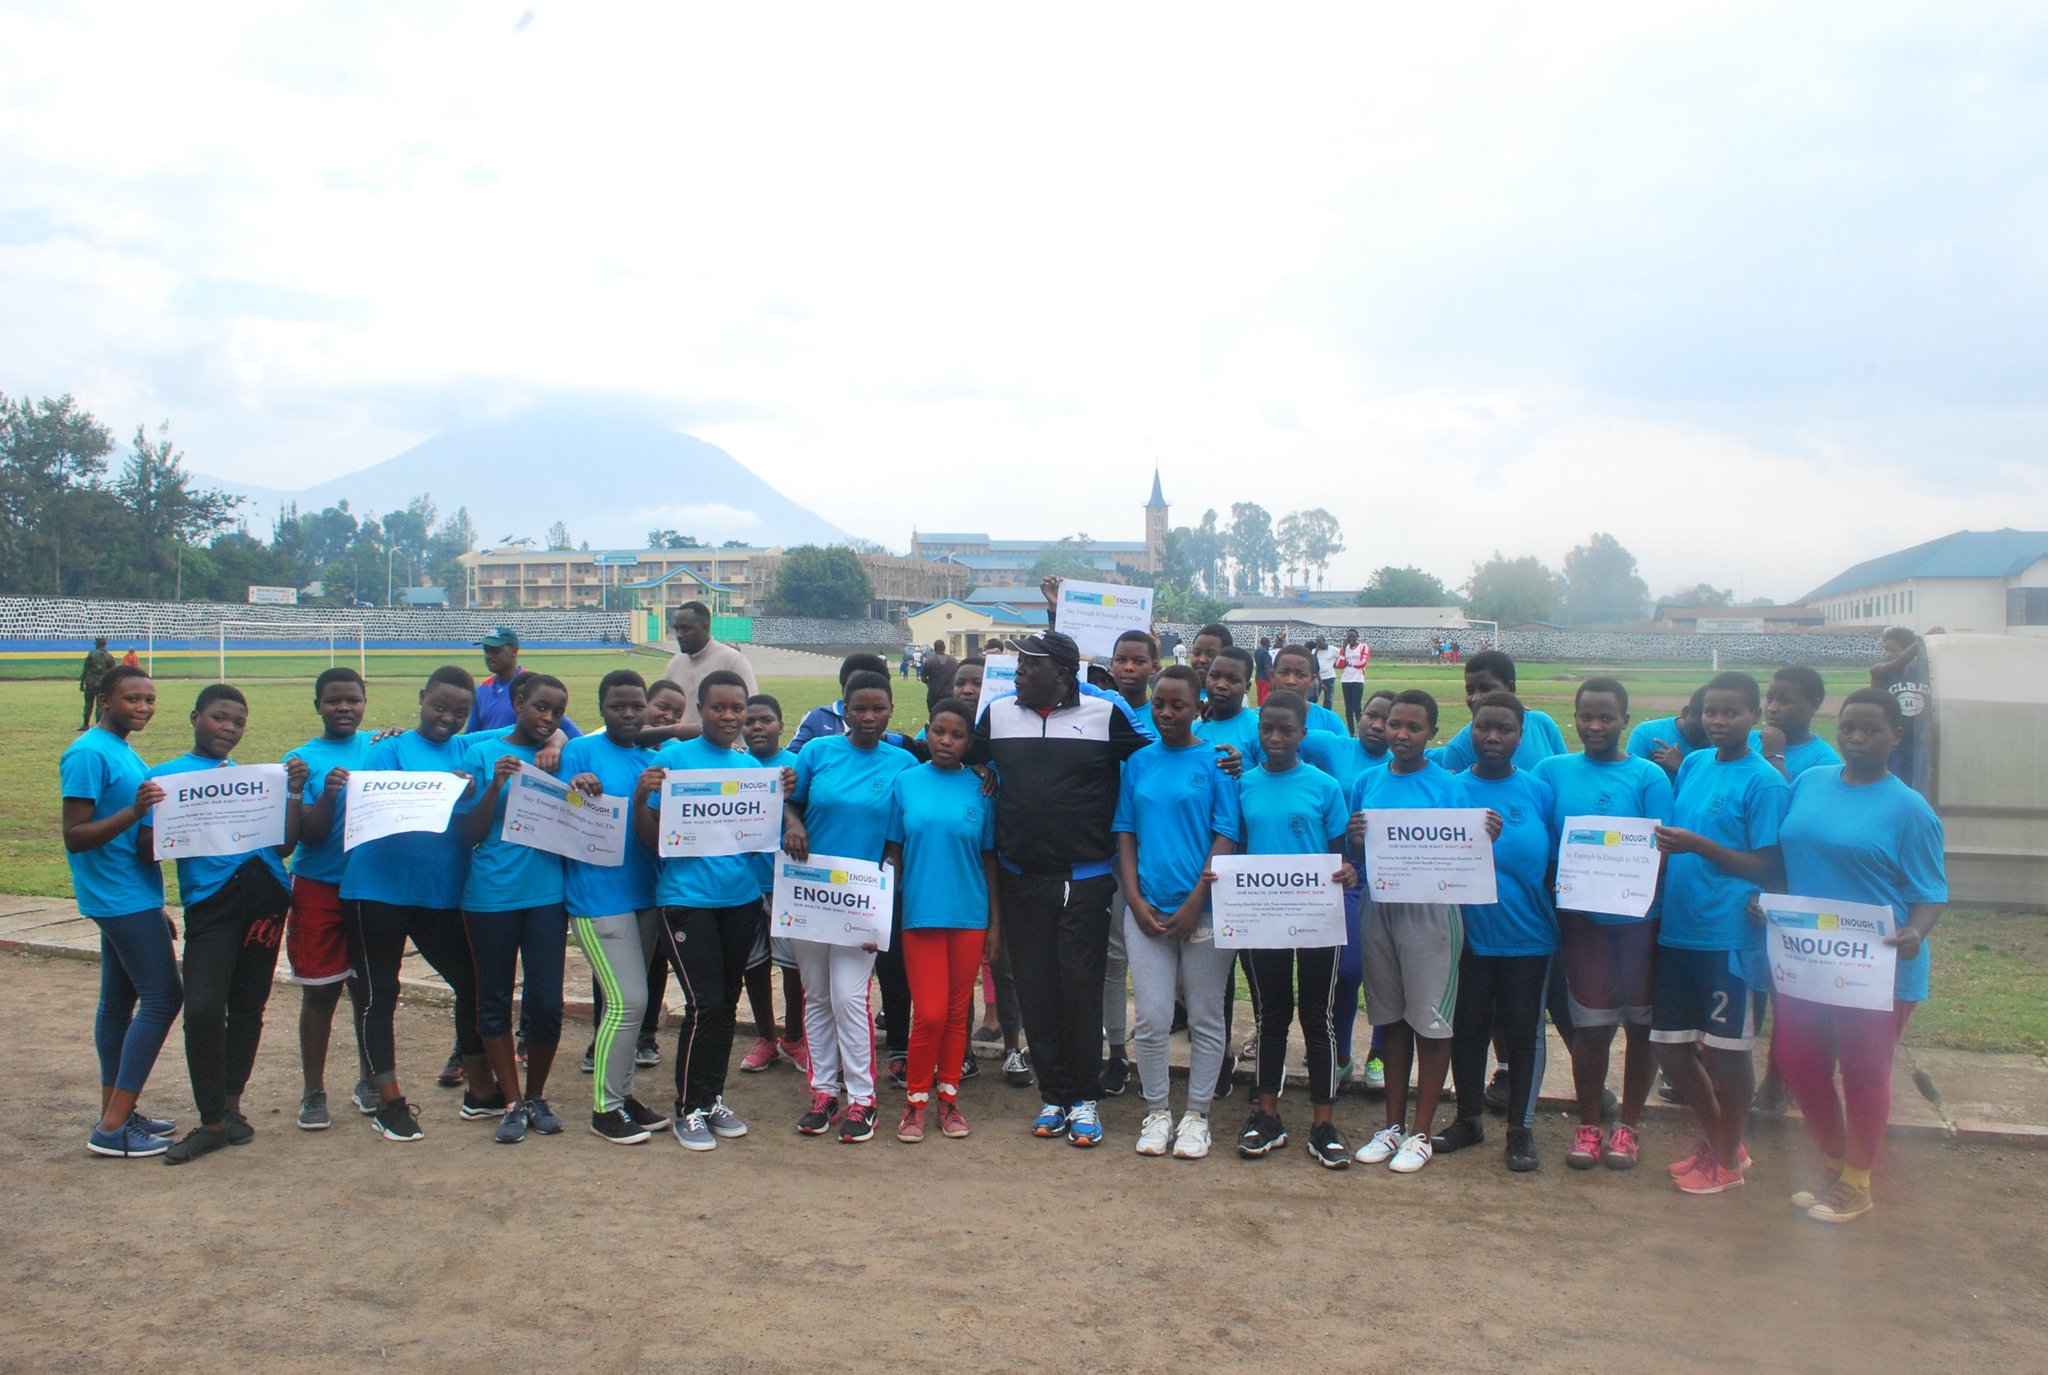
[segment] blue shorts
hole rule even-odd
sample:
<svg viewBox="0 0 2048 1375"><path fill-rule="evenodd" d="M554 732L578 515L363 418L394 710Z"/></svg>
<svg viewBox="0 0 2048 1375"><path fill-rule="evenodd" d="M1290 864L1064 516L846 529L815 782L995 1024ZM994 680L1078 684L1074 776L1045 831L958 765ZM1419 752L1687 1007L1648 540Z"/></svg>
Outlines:
<svg viewBox="0 0 2048 1375"><path fill-rule="evenodd" d="M1654 1042L1668 1044L1696 1043L1721 1050L1746 1051L1753 1047L1755 1024L1749 986L1738 969L1738 953L1724 950L1697 950L1664 946L1657 951L1650 1038Z"/></svg>

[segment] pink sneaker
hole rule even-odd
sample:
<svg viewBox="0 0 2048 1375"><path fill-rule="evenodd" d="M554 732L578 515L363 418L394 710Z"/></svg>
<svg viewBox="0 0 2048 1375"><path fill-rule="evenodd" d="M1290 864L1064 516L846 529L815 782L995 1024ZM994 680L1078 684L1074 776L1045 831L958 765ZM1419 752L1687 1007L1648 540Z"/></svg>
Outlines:
<svg viewBox="0 0 2048 1375"><path fill-rule="evenodd" d="M1742 1187L1746 1181L1740 1172L1723 1169L1710 1160L1699 1168L1677 1178L1674 1182L1678 1190L1695 1195L1712 1195Z"/></svg>
<svg viewBox="0 0 2048 1375"><path fill-rule="evenodd" d="M1573 1142L1565 1157L1568 1167L1575 1170L1589 1170L1598 1166L1602 1135L1597 1125L1581 1125L1576 1131Z"/></svg>
<svg viewBox="0 0 2048 1375"><path fill-rule="evenodd" d="M781 1040L776 1043L776 1053L783 1060L799 1070L807 1077L810 1075L811 1061L806 1040L799 1039L795 1041Z"/></svg>
<svg viewBox="0 0 2048 1375"><path fill-rule="evenodd" d="M1667 1172L1674 1179L1680 1178L1706 1165L1714 1164L1713 1150L1703 1136L1697 1140L1689 1153L1684 1157L1668 1166Z"/></svg>
<svg viewBox="0 0 2048 1375"><path fill-rule="evenodd" d="M769 1038L756 1038L752 1046L740 1064L741 1071L750 1072L763 1072L774 1064L777 1058L776 1043Z"/></svg>
<svg viewBox="0 0 2048 1375"><path fill-rule="evenodd" d="M922 1106L913 1104L905 1108L897 1130L897 1140L907 1144L921 1143L925 1136L925 1125L924 1110Z"/></svg>
<svg viewBox="0 0 2048 1375"><path fill-rule="evenodd" d="M938 1110L938 1124L943 1135L949 1138L964 1138L970 1134L970 1129L956 1102L950 1098L940 1098Z"/></svg>
<svg viewBox="0 0 2048 1375"><path fill-rule="evenodd" d="M1634 1129L1624 1124L1617 1124L1608 1135L1602 1147L1602 1158L1608 1169L1620 1171L1633 1169L1638 1162L1640 1145L1637 1134Z"/></svg>

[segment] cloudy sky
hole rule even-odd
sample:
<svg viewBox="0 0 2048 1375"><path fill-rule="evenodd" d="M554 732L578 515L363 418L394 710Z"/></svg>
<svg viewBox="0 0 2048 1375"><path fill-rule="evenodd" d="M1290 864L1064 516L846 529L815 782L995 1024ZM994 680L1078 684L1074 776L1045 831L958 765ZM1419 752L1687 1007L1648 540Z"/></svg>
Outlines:
<svg viewBox="0 0 2048 1375"><path fill-rule="evenodd" d="M1790 599L1854 560L1962 527L2048 526L2048 8L1960 3L1409 6L654 6L499 3L172 5L16 2L0 23L0 391L75 394L121 432L168 417L193 467L227 478L292 487L368 466L451 424L569 399L652 418L711 441L840 526L900 547L911 527L1134 538L1155 460L1180 524L1237 500L1333 510L1349 541L1330 581L1352 586L1376 565L1416 563L1456 583L1494 549L1553 561L1598 528L1634 549L1654 592L1702 581Z"/></svg>

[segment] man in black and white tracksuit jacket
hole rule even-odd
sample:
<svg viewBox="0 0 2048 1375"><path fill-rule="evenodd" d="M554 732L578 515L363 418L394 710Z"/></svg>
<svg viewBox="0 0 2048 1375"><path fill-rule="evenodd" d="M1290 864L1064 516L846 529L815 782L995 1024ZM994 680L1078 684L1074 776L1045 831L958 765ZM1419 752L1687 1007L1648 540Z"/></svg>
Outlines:
<svg viewBox="0 0 2048 1375"><path fill-rule="evenodd" d="M1102 1137L1098 1111L1103 1043L1102 994L1111 900L1115 889L1113 819L1123 760L1149 743L1116 700L1085 695L1078 690L1079 652L1071 637L1052 631L1020 643L1015 695L992 699L978 728L972 761L993 763L1001 780L995 821L1003 931L1032 1060L1046 1103L1032 1127L1040 1137L1066 1136L1076 1146L1093 1146Z"/></svg>

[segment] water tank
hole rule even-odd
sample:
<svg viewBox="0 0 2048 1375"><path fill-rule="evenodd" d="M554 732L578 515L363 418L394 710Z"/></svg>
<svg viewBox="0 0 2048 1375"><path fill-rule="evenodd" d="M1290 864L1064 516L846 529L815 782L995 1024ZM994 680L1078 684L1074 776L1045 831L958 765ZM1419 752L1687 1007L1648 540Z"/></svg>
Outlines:
<svg viewBox="0 0 2048 1375"><path fill-rule="evenodd" d="M1934 801L1944 825L1952 904L2048 910L2048 639L2017 635L1937 634L1925 638L1935 728Z"/></svg>

